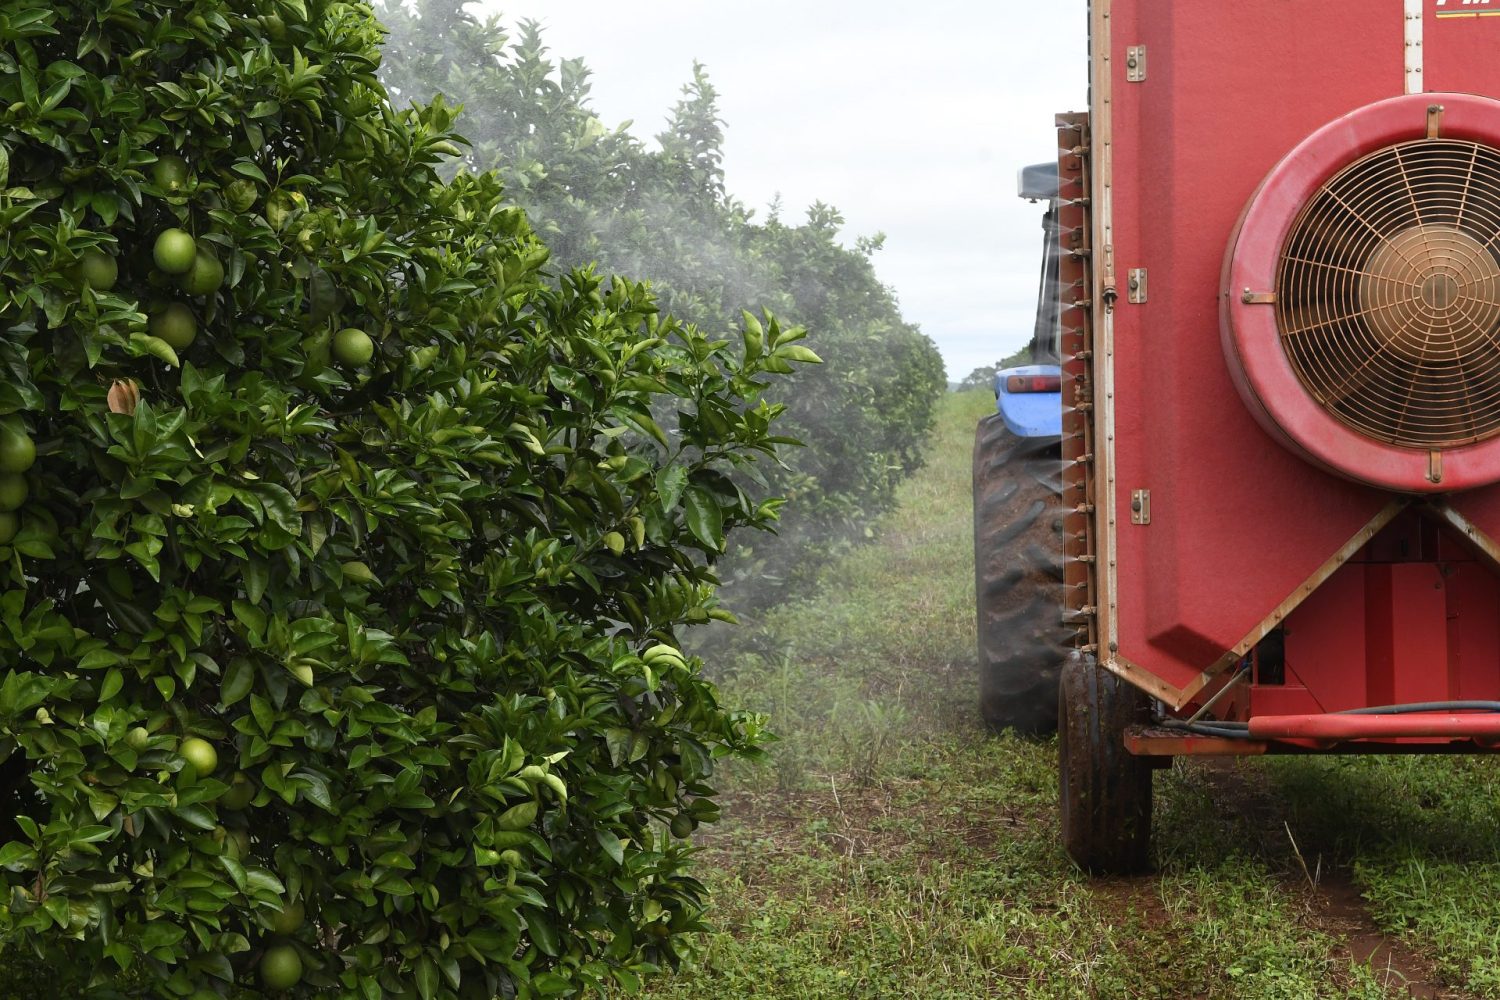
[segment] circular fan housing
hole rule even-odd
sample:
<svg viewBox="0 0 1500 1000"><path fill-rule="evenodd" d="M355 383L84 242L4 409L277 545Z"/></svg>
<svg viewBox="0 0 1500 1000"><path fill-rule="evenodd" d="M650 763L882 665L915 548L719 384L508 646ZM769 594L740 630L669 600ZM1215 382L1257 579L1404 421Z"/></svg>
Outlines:
<svg viewBox="0 0 1500 1000"><path fill-rule="evenodd" d="M1470 95L1425 93L1367 106L1315 132L1277 165L1251 200L1230 243L1225 265L1222 332L1231 374L1255 417L1282 442L1329 471L1382 488L1406 492L1448 492L1500 481L1500 102Z"/></svg>

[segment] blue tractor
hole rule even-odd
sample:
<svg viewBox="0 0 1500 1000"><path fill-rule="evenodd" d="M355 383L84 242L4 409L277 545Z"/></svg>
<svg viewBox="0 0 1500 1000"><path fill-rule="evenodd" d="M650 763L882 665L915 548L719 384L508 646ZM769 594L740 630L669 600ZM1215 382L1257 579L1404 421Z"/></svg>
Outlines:
<svg viewBox="0 0 1500 1000"><path fill-rule="evenodd" d="M1056 162L1025 167L1019 174L1020 197L1048 205L1043 219L1044 247L1033 338L1028 346L1031 363L998 371L994 383L997 409L978 424L973 457L974 523L977 629L981 714L991 729L1012 729L1025 735L1042 735L1056 729L1058 677L1071 645L1071 634L1061 622L1063 566L1061 491L1061 400L1058 205L1059 180Z"/></svg>

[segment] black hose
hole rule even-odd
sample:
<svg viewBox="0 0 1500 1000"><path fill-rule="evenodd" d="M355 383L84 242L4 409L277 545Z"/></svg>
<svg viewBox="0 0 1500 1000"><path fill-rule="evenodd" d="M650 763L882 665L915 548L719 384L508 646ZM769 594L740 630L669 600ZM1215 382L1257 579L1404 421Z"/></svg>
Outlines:
<svg viewBox="0 0 1500 1000"><path fill-rule="evenodd" d="M1500 712L1500 702L1492 701L1453 701L1449 702L1433 702L1415 703L1387 706L1369 707L1346 710L1334 714L1390 715L1445 711Z"/></svg>
<svg viewBox="0 0 1500 1000"><path fill-rule="evenodd" d="M1248 739L1247 723L1239 722L1223 722L1219 721L1192 723L1182 720L1166 718L1157 721L1163 728L1182 731L1197 735L1216 736Z"/></svg>

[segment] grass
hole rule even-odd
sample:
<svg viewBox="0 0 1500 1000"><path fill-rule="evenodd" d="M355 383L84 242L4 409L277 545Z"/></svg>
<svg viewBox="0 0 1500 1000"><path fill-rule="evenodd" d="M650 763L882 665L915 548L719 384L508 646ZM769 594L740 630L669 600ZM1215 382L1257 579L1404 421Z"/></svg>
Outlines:
<svg viewBox="0 0 1500 1000"><path fill-rule="evenodd" d="M988 736L975 721L969 456L974 424L991 403L982 391L947 398L925 469L903 486L899 508L878 526L877 541L830 566L814 594L712 640L726 702L771 713L780 737L767 763L723 774L724 821L699 833L699 874L713 891L715 932L704 936L696 963L651 985L655 998L1134 998L1395 998L1413 996L1408 980L1440 981L1444 996L1500 997L1500 781L1486 759L1328 758L1180 764L1157 776L1157 875L1095 882L1081 875L1056 845L1055 745ZM1373 962L1360 957L1371 939L1383 947Z"/></svg>

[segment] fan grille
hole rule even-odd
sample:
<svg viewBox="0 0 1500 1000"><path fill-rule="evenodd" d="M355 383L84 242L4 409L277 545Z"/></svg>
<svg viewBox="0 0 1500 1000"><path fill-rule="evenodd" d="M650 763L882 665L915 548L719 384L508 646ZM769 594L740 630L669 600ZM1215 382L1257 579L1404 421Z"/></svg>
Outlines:
<svg viewBox="0 0 1500 1000"><path fill-rule="evenodd" d="M1279 265L1276 294L1277 323L1284 349L1303 386L1335 417L1366 436L1401 447L1436 449L1472 443L1500 434L1500 259L1500 150L1473 142L1427 139L1385 147L1353 163L1319 188L1296 221Z"/></svg>

